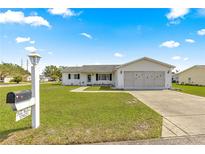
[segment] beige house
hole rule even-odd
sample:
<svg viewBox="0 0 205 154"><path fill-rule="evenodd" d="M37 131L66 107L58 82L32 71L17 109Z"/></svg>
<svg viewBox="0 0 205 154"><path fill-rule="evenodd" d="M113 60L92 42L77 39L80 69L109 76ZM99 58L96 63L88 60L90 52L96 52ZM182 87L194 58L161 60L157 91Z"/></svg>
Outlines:
<svg viewBox="0 0 205 154"><path fill-rule="evenodd" d="M189 68L179 73L178 74L178 78L179 84L186 84L201 85L205 85L205 65L196 65L194 66Z"/></svg>

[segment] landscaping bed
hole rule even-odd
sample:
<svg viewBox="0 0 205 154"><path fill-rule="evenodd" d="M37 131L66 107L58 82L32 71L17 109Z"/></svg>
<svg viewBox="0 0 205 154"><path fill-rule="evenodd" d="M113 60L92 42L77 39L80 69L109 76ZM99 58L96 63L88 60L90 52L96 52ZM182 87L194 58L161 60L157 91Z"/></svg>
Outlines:
<svg viewBox="0 0 205 154"><path fill-rule="evenodd" d="M113 90L117 91L119 89L113 89L113 87L109 86L90 86L84 90L87 91L113 91Z"/></svg>

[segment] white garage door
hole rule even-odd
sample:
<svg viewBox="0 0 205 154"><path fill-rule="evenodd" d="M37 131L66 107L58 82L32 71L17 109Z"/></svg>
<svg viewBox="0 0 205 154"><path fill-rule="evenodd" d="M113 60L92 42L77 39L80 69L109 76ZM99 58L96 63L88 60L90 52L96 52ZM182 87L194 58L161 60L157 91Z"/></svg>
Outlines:
<svg viewBox="0 0 205 154"><path fill-rule="evenodd" d="M155 89L164 88L165 86L165 72L161 71L125 71L124 74L124 84L126 89Z"/></svg>

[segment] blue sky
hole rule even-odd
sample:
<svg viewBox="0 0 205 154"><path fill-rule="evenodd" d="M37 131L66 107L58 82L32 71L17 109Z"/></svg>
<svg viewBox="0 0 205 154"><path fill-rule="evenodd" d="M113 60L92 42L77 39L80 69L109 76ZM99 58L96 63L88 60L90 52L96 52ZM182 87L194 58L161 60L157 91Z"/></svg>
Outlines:
<svg viewBox="0 0 205 154"><path fill-rule="evenodd" d="M43 57L40 64L42 69L47 65L60 65L65 66L89 64L119 64L123 63L146 56L171 64L182 70L193 65L200 64L204 64L205 54L205 9L0 9L0 61L21 64L21 59L23 59L25 67L27 53L36 50Z"/></svg>

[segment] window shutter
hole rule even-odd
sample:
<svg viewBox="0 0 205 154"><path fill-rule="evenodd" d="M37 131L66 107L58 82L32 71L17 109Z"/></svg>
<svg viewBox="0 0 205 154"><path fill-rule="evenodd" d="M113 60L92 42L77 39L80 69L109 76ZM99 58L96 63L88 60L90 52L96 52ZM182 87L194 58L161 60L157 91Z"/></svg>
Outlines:
<svg viewBox="0 0 205 154"><path fill-rule="evenodd" d="M110 74L110 81L112 81L112 74Z"/></svg>
<svg viewBox="0 0 205 154"><path fill-rule="evenodd" d="M78 79L80 79L80 74L78 74Z"/></svg>
<svg viewBox="0 0 205 154"><path fill-rule="evenodd" d="M68 79L71 79L71 74L68 74Z"/></svg>
<svg viewBox="0 0 205 154"><path fill-rule="evenodd" d="M98 74L96 74L96 81L98 81Z"/></svg>

